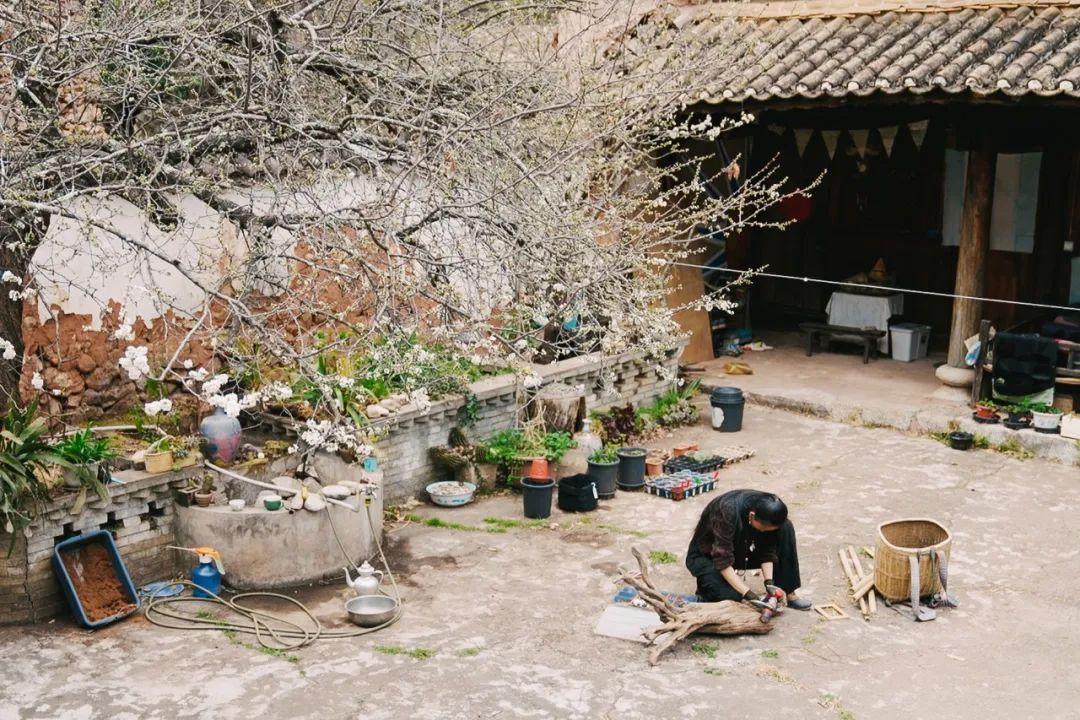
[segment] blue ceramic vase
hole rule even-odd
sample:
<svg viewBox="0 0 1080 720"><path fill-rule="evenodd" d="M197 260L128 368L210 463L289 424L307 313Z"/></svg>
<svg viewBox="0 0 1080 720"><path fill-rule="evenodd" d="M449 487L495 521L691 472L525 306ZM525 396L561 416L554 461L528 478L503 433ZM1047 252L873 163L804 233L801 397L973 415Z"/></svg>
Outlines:
<svg viewBox="0 0 1080 720"><path fill-rule="evenodd" d="M203 419L199 428L201 433L206 440L205 454L209 459L227 464L231 463L240 445L242 430L238 419L225 414L222 409L218 408L215 413Z"/></svg>

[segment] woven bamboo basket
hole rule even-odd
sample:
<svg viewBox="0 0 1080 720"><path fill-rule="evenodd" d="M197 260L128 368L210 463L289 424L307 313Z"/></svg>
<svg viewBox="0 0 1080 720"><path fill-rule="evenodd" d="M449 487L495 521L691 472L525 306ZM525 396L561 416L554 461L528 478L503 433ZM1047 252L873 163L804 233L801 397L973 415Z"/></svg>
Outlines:
<svg viewBox="0 0 1080 720"><path fill-rule="evenodd" d="M879 594L891 601L899 601L911 598L911 570L909 558L919 553L920 594L924 596L936 593L942 590L937 566L928 552L934 549L947 563L951 549L952 539L948 529L932 519L918 518L890 521L879 525L876 548L874 585Z"/></svg>

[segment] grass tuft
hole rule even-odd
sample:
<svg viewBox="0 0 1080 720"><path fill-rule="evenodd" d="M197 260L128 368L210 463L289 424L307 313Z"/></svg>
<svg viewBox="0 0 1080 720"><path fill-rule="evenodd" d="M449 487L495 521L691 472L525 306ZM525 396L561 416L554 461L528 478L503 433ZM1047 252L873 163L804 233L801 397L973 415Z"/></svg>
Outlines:
<svg viewBox="0 0 1080 720"><path fill-rule="evenodd" d="M677 556L667 551L660 550L649 551L649 558L652 563L657 564L674 564L678 562Z"/></svg>

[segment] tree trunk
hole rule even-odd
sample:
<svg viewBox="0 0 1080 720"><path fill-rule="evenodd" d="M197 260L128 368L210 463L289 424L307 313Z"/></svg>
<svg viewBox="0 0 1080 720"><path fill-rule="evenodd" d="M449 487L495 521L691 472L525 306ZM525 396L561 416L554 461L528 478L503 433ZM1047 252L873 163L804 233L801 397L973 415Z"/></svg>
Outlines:
<svg viewBox="0 0 1080 720"><path fill-rule="evenodd" d="M989 133L985 131L980 144L969 152L962 212L955 286L955 295L982 296L984 291L986 267L990 241L990 228L996 167L996 154L993 150ZM966 350L963 342L978 331L982 310L982 301L954 298L948 355L948 365L963 369Z"/></svg>
<svg viewBox="0 0 1080 720"><path fill-rule="evenodd" d="M650 580L648 564L642 552L636 547L631 550L639 565L639 572L635 574L623 574L621 580L638 590L640 598L654 609L659 615L663 624L645 631L645 636L652 648L649 658L650 665L656 665L661 655L683 639L697 633L724 635L753 634L766 634L774 628L771 622L761 622L761 612L741 602L729 601L690 604L682 607L677 607L668 601L664 594L658 591Z"/></svg>
<svg viewBox="0 0 1080 720"><path fill-rule="evenodd" d="M16 356L13 360L0 360L0 408L5 408L11 403L22 403L18 388L24 361L24 348L22 324L23 299L11 299L9 292L24 290L29 262L43 234L42 228L47 227L47 217L36 222L38 218L31 214L14 217L0 215L0 276L7 270L19 278L19 282L0 282L0 337L13 344ZM21 227L17 220L22 220Z"/></svg>
<svg viewBox="0 0 1080 720"><path fill-rule="evenodd" d="M585 395L583 389L574 388L562 383L554 383L541 389L535 396L534 417L542 417L546 432L561 432L574 433L585 420Z"/></svg>

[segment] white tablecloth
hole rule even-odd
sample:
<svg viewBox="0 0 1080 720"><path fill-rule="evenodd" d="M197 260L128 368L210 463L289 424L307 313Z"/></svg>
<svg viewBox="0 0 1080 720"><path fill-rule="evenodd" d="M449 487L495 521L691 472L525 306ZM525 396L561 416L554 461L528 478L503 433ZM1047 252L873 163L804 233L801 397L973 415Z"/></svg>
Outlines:
<svg viewBox="0 0 1080 720"><path fill-rule="evenodd" d="M899 293L883 296L868 295L839 292L833 292L826 307L829 324L843 326L862 328L876 328L888 332L888 321L891 316L903 314L903 295ZM888 353L888 335L879 340L878 349L883 353Z"/></svg>

